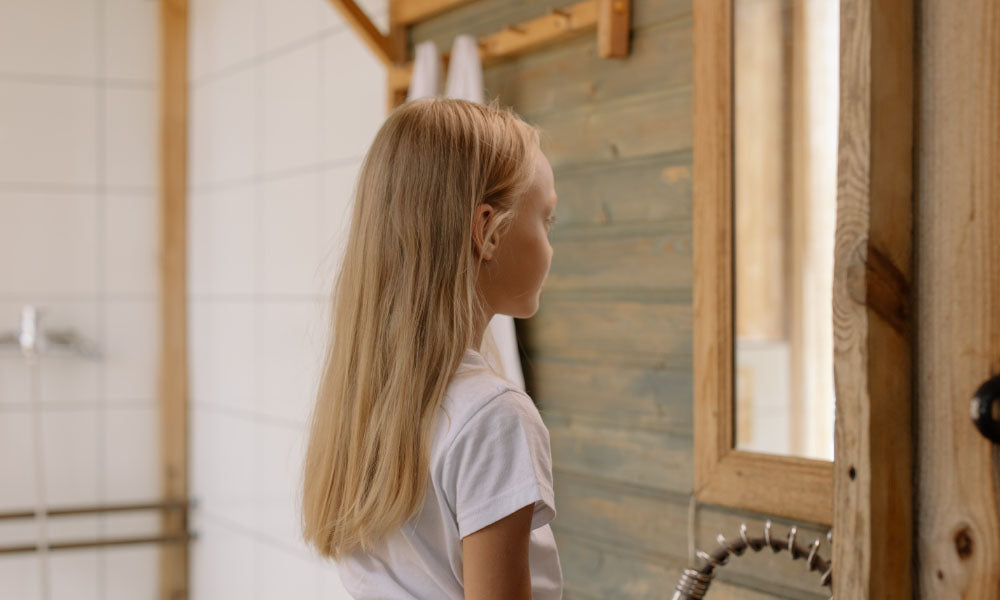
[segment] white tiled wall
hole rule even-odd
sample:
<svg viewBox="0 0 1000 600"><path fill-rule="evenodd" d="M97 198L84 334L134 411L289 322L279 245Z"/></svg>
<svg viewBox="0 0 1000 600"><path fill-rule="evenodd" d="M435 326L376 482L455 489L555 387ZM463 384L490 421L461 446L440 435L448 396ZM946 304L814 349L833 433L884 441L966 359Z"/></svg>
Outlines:
<svg viewBox="0 0 1000 600"><path fill-rule="evenodd" d="M157 4L152 0L7 0L0 2L0 332L15 329L22 304L38 304L51 328L71 328L97 342L104 355L99 363L64 357L43 357L35 384L22 358L12 349L0 350L0 511L34 507L39 477L50 505L105 503L155 499L159 494L157 475L157 411L155 402L158 298L156 163ZM153 599L156 591L157 548L134 546L101 550L85 549L51 554L50 599ZM156 519L142 515L60 518L49 523L53 539L144 534L155 531ZM0 600L33 600L41 597L40 559L34 554L0 555ZM32 522L4 522L0 524L0 544L34 542L38 530ZM36 473L33 398L41 403L41 468Z"/></svg>
<svg viewBox="0 0 1000 600"><path fill-rule="evenodd" d="M317 558L301 541L298 503L300 463L327 323L323 313L340 255L354 181L363 154L385 116L385 70L342 20L327 0L191 0L191 115L189 221L189 294L192 419L192 490L199 504L192 524L199 537L193 547L193 600L239 599L347 599L332 564ZM378 24L385 26L387 0L360 2Z"/></svg>

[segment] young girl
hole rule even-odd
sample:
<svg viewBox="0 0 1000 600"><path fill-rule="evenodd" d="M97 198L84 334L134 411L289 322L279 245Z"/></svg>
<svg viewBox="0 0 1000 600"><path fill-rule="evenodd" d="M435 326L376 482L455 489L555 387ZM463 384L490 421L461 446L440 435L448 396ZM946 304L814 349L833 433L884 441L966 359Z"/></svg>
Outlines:
<svg viewBox="0 0 1000 600"><path fill-rule="evenodd" d="M305 458L302 505L304 538L322 554L335 560L345 588L357 599L558 599L562 592L561 567L549 523L555 516L548 432L529 396L496 372L481 351L494 313L526 318L534 315L553 254L547 238L557 204L551 167L539 148L538 132L508 110L459 100L423 99L400 106L384 122L364 160L356 188L354 212L342 266L332 295L334 315Z"/></svg>

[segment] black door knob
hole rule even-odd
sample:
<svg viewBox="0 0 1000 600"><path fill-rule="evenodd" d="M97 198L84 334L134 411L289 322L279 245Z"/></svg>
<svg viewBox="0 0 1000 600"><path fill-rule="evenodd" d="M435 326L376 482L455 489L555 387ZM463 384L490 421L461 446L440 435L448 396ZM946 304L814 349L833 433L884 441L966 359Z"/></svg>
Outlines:
<svg viewBox="0 0 1000 600"><path fill-rule="evenodd" d="M1000 376L994 376L979 387L971 401L970 410L970 415L980 433L994 443L1000 443Z"/></svg>

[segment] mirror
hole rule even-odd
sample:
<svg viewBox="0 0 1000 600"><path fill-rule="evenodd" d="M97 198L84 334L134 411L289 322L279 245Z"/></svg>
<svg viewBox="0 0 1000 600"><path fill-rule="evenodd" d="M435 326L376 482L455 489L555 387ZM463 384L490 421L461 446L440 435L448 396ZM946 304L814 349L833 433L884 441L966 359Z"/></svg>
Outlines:
<svg viewBox="0 0 1000 600"><path fill-rule="evenodd" d="M734 386L733 429L736 449L825 460L833 460L834 408L832 296L836 216L839 52L839 2L834 0L732 0L732 69L733 251Z"/></svg>

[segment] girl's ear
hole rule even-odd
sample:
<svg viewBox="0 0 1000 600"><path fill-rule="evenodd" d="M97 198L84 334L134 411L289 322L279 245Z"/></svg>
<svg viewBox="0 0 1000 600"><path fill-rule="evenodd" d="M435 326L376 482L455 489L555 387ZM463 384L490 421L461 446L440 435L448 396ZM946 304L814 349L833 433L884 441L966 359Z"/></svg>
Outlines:
<svg viewBox="0 0 1000 600"><path fill-rule="evenodd" d="M485 234L495 213L493 207L486 203L483 203L478 206L474 215L473 224L473 240L475 248L478 254L484 261L488 261L492 260L497 246L495 232L489 239L485 239Z"/></svg>

